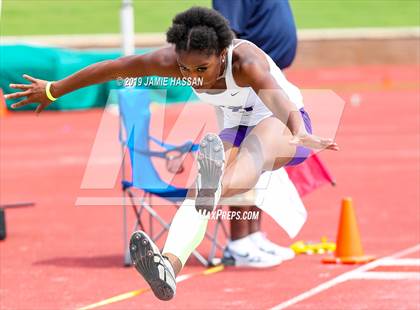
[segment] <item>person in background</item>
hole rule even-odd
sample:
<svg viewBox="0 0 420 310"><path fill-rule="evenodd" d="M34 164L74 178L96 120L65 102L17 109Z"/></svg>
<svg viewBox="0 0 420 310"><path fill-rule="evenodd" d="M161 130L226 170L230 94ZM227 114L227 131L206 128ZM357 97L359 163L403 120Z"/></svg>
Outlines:
<svg viewBox="0 0 420 310"><path fill-rule="evenodd" d="M223 15L229 22L232 30L237 38L251 41L269 55L281 70L290 66L295 58L297 46L297 36L295 23L288 0L236 0L232 1L220 0L213 0L213 8ZM238 212L251 211L260 212L258 219L245 220L232 219L230 223L231 238L226 247L223 254L223 262L230 265L243 266L265 267L274 265L274 263L294 258L294 252L289 248L280 246L270 241L261 230L261 211L253 204L252 206L230 206L230 210Z"/></svg>

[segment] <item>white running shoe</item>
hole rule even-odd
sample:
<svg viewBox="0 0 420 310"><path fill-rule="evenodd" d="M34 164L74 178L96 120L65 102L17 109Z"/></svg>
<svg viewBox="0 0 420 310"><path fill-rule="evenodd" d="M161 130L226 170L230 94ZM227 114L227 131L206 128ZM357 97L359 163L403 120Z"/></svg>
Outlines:
<svg viewBox="0 0 420 310"><path fill-rule="evenodd" d="M295 256L295 252L291 249L287 247L283 247L276 244L272 242L267 238L265 234L259 231L249 235L248 238L262 251L269 254L281 257L283 261L293 259Z"/></svg>
<svg viewBox="0 0 420 310"><path fill-rule="evenodd" d="M262 251L251 242L245 244L233 246L231 240L226 247L223 253L222 264L227 265L241 267L266 268L276 266L282 263L281 257L269 254Z"/></svg>
<svg viewBox="0 0 420 310"><path fill-rule="evenodd" d="M206 213L208 212L212 212L215 208L220 199L222 187L221 181L223 176L225 156L223 144L218 135L210 133L204 136L200 143L200 146L198 154L198 163L199 169L197 181L197 187L198 191L196 199L196 207L197 211Z"/></svg>

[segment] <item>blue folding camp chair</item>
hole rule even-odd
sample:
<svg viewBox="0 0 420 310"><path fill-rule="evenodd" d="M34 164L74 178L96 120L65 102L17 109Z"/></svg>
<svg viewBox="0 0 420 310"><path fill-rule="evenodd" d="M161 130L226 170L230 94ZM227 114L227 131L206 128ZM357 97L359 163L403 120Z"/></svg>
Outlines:
<svg viewBox="0 0 420 310"><path fill-rule="evenodd" d="M131 264L128 247L128 238L126 202L126 196L130 200L136 219L134 230L141 229L147 232L155 242L169 229L170 224L161 217L150 203L150 199L154 195L172 202L175 207L185 199L187 192L187 188L179 188L165 182L161 179L152 162L150 157L158 157L170 161L174 159L173 154L178 154L178 158L187 153L197 151L198 146L190 141L178 146L165 143L149 135L150 118L151 116L149 91L144 89L122 89L117 91L120 116L120 139L123 154L122 187L124 198L123 216L124 242L124 262L126 266ZM215 255L217 249L223 250L217 239L220 226L227 238L228 233L222 221L218 220L211 235L206 231L206 237L212 242L208 258L204 258L199 252L194 251L193 255L203 264L207 266L213 264ZM131 181L126 179L125 164L125 149L129 150L131 167ZM163 151L150 151L149 142L154 142L165 150ZM143 194L139 200L132 188L142 190ZM159 222L161 229L155 232L153 222ZM143 222L144 217L148 218L148 232ZM178 166L173 172L182 170L182 166Z"/></svg>

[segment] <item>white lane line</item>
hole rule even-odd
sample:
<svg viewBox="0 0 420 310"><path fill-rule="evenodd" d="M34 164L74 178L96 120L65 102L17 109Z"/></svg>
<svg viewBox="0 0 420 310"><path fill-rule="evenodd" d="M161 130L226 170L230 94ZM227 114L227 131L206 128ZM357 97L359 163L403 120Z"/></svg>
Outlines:
<svg viewBox="0 0 420 310"><path fill-rule="evenodd" d="M394 259L416 252L420 250L420 244L415 245L415 246L405 249L394 254L368 263L348 272L342 274L307 291L273 307L269 310L277 310L284 309L290 306L300 302L332 287L338 284L353 278L353 276L357 275L368 270L376 267L381 265L383 261Z"/></svg>
<svg viewBox="0 0 420 310"><path fill-rule="evenodd" d="M184 275L180 275L176 277L176 283L179 283L188 279L194 276L194 274L182 274Z"/></svg>
<svg viewBox="0 0 420 310"><path fill-rule="evenodd" d="M353 275L351 279L358 279L377 280L398 280L411 279L420 280L420 273L418 272L376 272L369 271L371 272L365 272Z"/></svg>
<svg viewBox="0 0 420 310"><path fill-rule="evenodd" d="M382 266L420 266L420 259L416 258L404 258L400 259L392 259L384 260L381 265Z"/></svg>

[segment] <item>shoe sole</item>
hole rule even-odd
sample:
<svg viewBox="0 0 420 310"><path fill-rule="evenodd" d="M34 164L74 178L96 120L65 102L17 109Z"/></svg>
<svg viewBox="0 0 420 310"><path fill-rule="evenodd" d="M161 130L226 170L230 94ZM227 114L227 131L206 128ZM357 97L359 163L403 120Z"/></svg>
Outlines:
<svg viewBox="0 0 420 310"><path fill-rule="evenodd" d="M150 286L154 294L158 299L166 301L172 299L175 294L174 289L164 280L160 279L157 264L154 260L154 254L160 254L160 252L149 237L144 232L138 231L133 233L130 240L130 253L133 264L138 272L139 272Z"/></svg>
<svg viewBox="0 0 420 310"><path fill-rule="evenodd" d="M274 267L279 265L284 261L277 261L279 262L271 263L245 263L235 264L236 267L247 268L245 267L258 268L267 268Z"/></svg>
<svg viewBox="0 0 420 310"><path fill-rule="evenodd" d="M218 135L210 133L204 136L200 143L198 154L198 160L201 186L197 194L196 206L197 210L205 210L208 212L212 212L215 206L214 197L215 192L217 191L223 174L225 157L223 144Z"/></svg>
<svg viewBox="0 0 420 310"><path fill-rule="evenodd" d="M248 262L240 258L235 258L235 254L228 254L231 256L223 255L222 259L222 263L226 266L234 266L240 268L268 268L276 266L281 264L284 260L280 259L276 261L266 262Z"/></svg>
<svg viewBox="0 0 420 310"><path fill-rule="evenodd" d="M285 261L294 259L296 255L293 253L281 253L277 254L273 251L268 251L262 248L258 248L262 251L270 255L273 255L281 257L282 260Z"/></svg>
<svg viewBox="0 0 420 310"><path fill-rule="evenodd" d="M236 259L229 259L225 260L222 260L222 263L226 266L233 266L239 268L267 268L274 267L279 265L284 261L280 261L272 263L260 263L256 262L252 263L247 263L243 262L239 263L234 260Z"/></svg>

